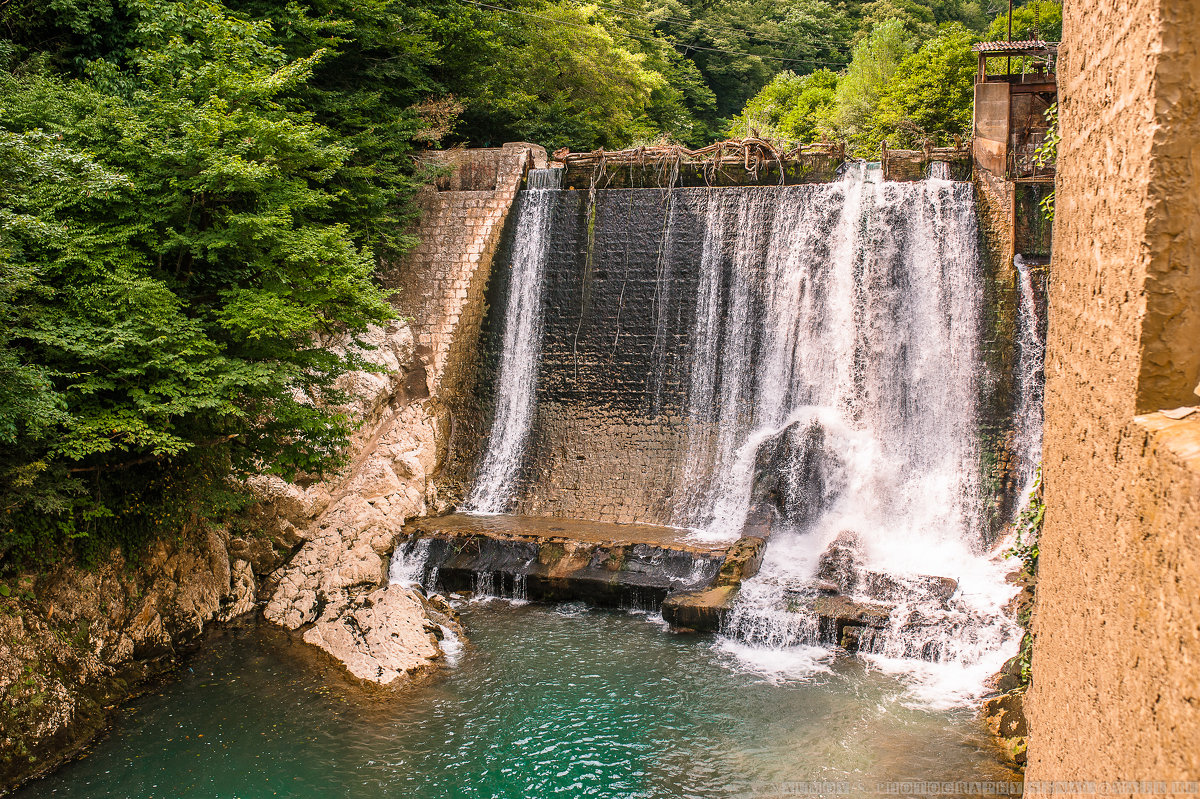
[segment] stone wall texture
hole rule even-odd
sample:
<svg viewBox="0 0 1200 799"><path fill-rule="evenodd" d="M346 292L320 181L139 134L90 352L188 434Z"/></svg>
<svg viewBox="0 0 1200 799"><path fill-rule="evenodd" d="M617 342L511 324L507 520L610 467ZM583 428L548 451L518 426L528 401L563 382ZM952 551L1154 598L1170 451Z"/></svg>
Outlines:
<svg viewBox="0 0 1200 799"><path fill-rule="evenodd" d="M396 291L394 302L416 335L417 353L426 364L431 394L469 394L463 381L469 379L477 354L478 335L486 310L485 296L493 258L514 199L528 167L545 167L546 151L538 145L508 144L498 149L451 151L443 158L454 170L444 182L448 189L425 188L420 196L419 244L397 264L382 273L383 285Z"/></svg>
<svg viewBox="0 0 1200 799"><path fill-rule="evenodd" d="M1046 511L1034 621L1036 640L1028 708L1030 730L1028 780L1151 780L1200 780L1200 415L1174 421L1155 411L1200 403L1193 390L1200 379L1200 149L1200 104L1195 87L1200 68L1200 5L1188 0L1084 0L1066 5L1060 92L1061 130L1054 257L1051 265L1044 472Z"/></svg>

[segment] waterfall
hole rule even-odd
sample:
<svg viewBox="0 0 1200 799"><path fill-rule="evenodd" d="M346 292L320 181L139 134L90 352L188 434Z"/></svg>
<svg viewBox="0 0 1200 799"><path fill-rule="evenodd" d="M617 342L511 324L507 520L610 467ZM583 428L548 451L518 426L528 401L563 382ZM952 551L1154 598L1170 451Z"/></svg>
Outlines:
<svg viewBox="0 0 1200 799"><path fill-rule="evenodd" d="M526 190L520 192L516 206L516 223L522 235L517 240L512 259L511 287L505 313L503 346L496 390L496 408L487 447L463 510L481 513L501 513L507 510L519 473L535 405L538 364L542 334L542 286L555 198L562 174L560 169L530 170Z"/></svg>
<svg viewBox="0 0 1200 799"><path fill-rule="evenodd" d="M877 183L862 166L840 182L796 191L726 190L711 193L701 275L688 402L687 487L675 520L709 538L735 538L759 493L779 495L780 486L768 491L760 485L767 448L776 452L772 471L788 471L788 450L800 429L819 428L828 456L809 453L810 466L826 474L829 484L846 481L854 513L843 521L873 526L886 520L887 540L877 544L894 557L936 530L941 538L970 547L980 543L975 402L977 390L979 307L982 299L971 188L966 183ZM846 458L860 452L858 463Z"/></svg>
<svg viewBox="0 0 1200 799"><path fill-rule="evenodd" d="M933 180L951 180L949 163L944 161L931 161L928 166L928 177Z"/></svg>
<svg viewBox="0 0 1200 799"><path fill-rule="evenodd" d="M427 575L427 564L432 543L432 539L422 538L401 543L395 548L389 566L389 584L432 589L436 581L436 575Z"/></svg>
<svg viewBox="0 0 1200 799"><path fill-rule="evenodd" d="M728 637L761 649L829 643L830 631L812 606L834 550L846 555L837 590L847 600L887 607L878 624L859 633L858 649L886 669L913 670L916 664L947 665L936 679L955 683L943 693L974 690L1005 661L1019 636L1003 609L1015 591L1004 579L1007 568L989 552L984 524L978 399L985 381L980 350L984 284L972 187L938 169L927 181L882 182L880 170L858 162L834 183L793 186L673 189L665 195L654 190L597 192L597 214L571 214L596 227L561 233L597 253L595 297L607 296L616 309L610 318L601 299L582 320L578 305L560 306L548 331L542 377L558 386L546 399L565 420L573 408L585 419L599 402L626 443L632 430L672 464L625 472L620 447L546 451L537 473L554 489L556 474L570 467L572 498L604 489L613 472L640 492L667 473L678 476L658 493L670 521L701 539L731 541L741 535L749 517L775 519L760 574L745 582L724 629ZM524 191L512 252L513 282L506 311L496 421L470 505L481 512L508 509L531 419L540 350L538 304L549 217L543 194L579 206L578 192ZM1036 457L1036 369L1021 377L1024 455ZM555 298L575 296L569 270L551 270ZM580 382L618 367L623 370L605 384ZM565 337L571 337L571 363L585 362L589 370L567 369ZM1039 328L1022 309L1022 336ZM667 363L680 365L667 384L662 373ZM1040 349L1022 338L1022 356ZM585 353L578 341L606 343ZM626 397L648 385L642 401Z"/></svg>
<svg viewBox="0 0 1200 799"><path fill-rule="evenodd" d="M838 541L852 541L852 562L837 589L844 597L888 610L887 624L862 631L857 647L885 667L911 671L914 663L940 663L951 667L926 680L942 695L974 690L1003 663L1018 636L1003 607L1013 592L1004 579L1005 568L986 553L981 511L978 429L980 307L983 299L973 199L969 184L938 180L910 183L878 183L861 165L838 183L765 199L761 193L725 193L712 199L722 219L738 219L737 228L705 251L689 405L689 474L703 475L680 507L679 519L705 538L729 539L738 536L751 509L765 504L778 519L761 573L745 584L725 628L728 636L767 648L826 643L833 634L819 625L811 586Z"/></svg>
<svg viewBox="0 0 1200 799"><path fill-rule="evenodd" d="M1017 484L1022 488L1021 499L1025 500L1032 489L1041 456L1045 343L1035 294L1034 275L1030 266L1020 254L1013 259L1017 274L1018 302L1017 337L1017 362L1015 391L1017 398L1014 453L1017 463Z"/></svg>

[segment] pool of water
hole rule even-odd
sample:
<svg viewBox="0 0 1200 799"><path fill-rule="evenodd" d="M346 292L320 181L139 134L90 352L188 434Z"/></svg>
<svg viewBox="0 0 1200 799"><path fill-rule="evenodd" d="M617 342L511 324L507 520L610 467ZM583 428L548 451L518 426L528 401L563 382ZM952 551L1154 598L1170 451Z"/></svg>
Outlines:
<svg viewBox="0 0 1200 799"><path fill-rule="evenodd" d="M766 796L846 792L859 796L895 789L895 781L1012 780L971 711L922 709L903 684L852 659L799 649L753 667L719 639L671 635L651 616L576 607L519 605L495 601L465 605L462 618L471 638L453 666L426 683L394 695L369 697L327 679L278 635L255 627L216 634L182 669L180 678L130 703L91 754L17 793L19 799L50 797L196 798L329 797L695 797Z"/></svg>

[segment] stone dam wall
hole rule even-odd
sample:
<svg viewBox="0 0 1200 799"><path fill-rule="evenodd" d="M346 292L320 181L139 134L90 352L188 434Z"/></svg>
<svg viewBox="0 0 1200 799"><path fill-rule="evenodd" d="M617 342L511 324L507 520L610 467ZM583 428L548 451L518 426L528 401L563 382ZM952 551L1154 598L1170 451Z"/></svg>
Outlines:
<svg viewBox="0 0 1200 799"><path fill-rule="evenodd" d="M513 513L628 523L671 524L673 501L683 481L689 366L696 330L695 306L705 248L706 198L712 192L789 191L776 185L753 188L602 189L561 191L554 205L547 263L543 280L543 328L535 413ZM1011 232L980 237L985 308L979 333L985 368L980 383L982 466L990 501L985 511L989 528L998 533L1011 519L1019 493L1014 460L1014 381L1018 275L1012 264ZM490 313L484 323L476 381L482 412L470 435L486 435L503 336L503 313ZM517 222L514 214L506 224L487 291L488 308L505 308ZM460 438L453 472L465 481L483 441L471 444ZM1044 291L1044 272L1039 272L1038 291ZM995 223L1002 229L1011 209Z"/></svg>
<svg viewBox="0 0 1200 799"><path fill-rule="evenodd" d="M1044 483L1046 508L1034 618L1033 681L1026 701L1030 725L1028 780L1154 781L1148 790L1129 785L1106 795L1151 792L1194 795L1195 787L1172 788L1173 781L1200 781L1200 411L1175 420L1159 411L1200 405L1200 162L1200 105L1195 86L1200 67L1200 4L1175 0L1083 0L1065 5L1060 96L1061 131L1046 373Z"/></svg>

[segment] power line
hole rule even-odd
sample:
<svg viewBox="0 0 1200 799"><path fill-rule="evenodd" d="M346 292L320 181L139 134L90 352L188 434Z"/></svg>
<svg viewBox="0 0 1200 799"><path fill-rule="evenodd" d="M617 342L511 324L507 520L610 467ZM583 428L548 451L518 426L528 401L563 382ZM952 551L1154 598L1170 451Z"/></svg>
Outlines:
<svg viewBox="0 0 1200 799"><path fill-rule="evenodd" d="M637 40L653 43L666 44L691 50L714 52L745 57L752 57L786 63L800 63L812 66L836 65L841 67L845 62L825 62L808 59L800 59L766 55L668 41L662 38L642 36L621 30L621 35ZM592 26L574 23L481 2L477 0L460 0L463 2L480 8L532 18L559 25L584 30L593 30Z"/></svg>

